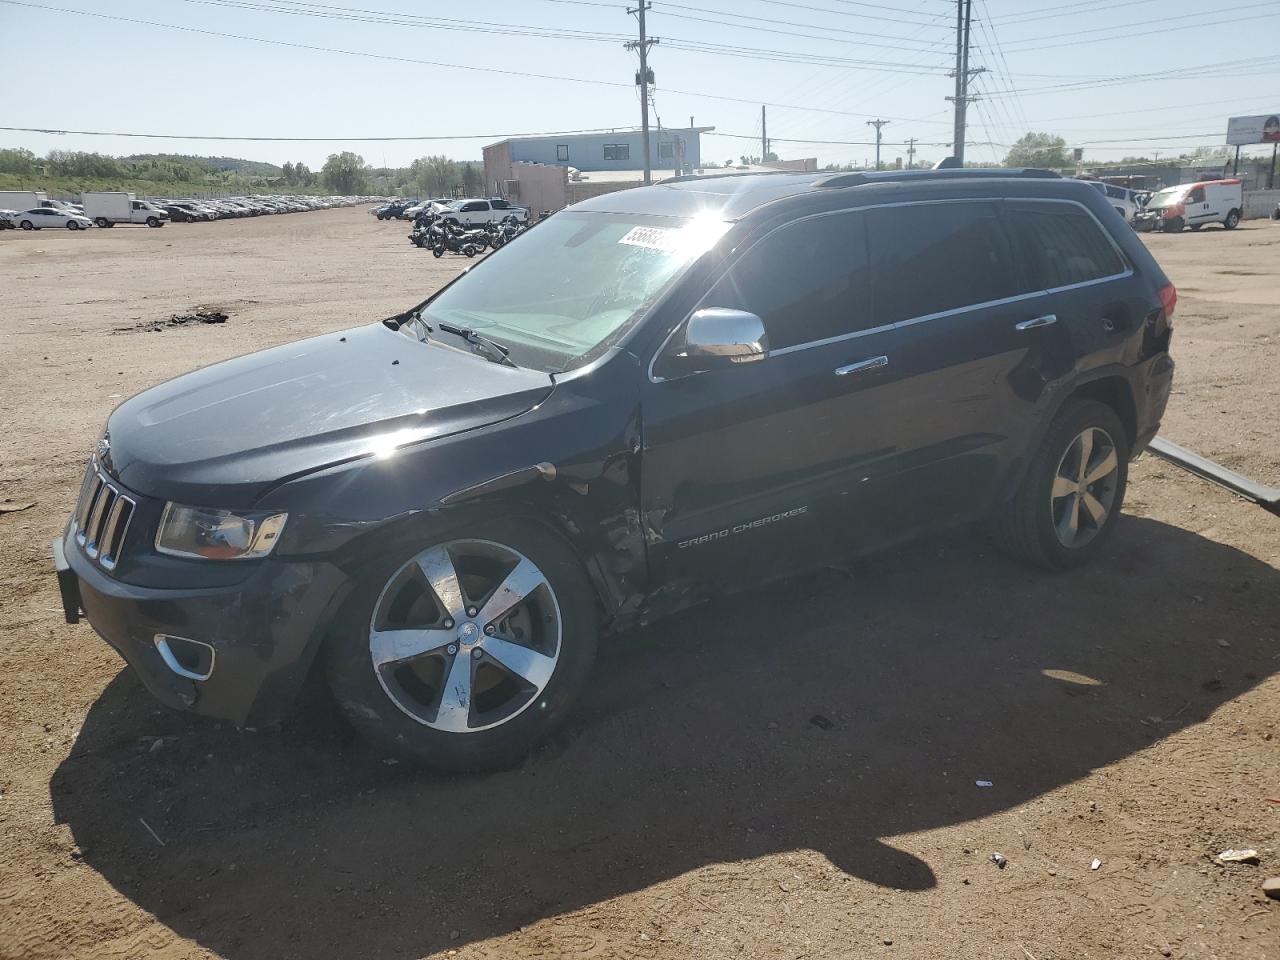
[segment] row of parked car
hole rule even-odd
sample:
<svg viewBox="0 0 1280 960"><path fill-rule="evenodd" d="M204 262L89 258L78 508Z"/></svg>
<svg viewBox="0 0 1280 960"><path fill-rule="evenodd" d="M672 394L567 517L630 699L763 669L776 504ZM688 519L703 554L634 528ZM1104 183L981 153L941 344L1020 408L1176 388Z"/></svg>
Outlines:
<svg viewBox="0 0 1280 960"><path fill-rule="evenodd" d="M530 209L499 197L465 199L440 198L421 200L394 200L371 208L369 212L380 220L404 220L415 221L425 216L444 217L465 226L479 226L512 218L522 224L528 225L530 218Z"/></svg>
<svg viewBox="0 0 1280 960"><path fill-rule="evenodd" d="M0 191L0 229L13 228L31 230L53 227L77 230L95 226L107 228L119 223L143 224L157 228L168 222L198 222L229 218L300 212L366 203L380 198L367 196L303 196L281 195L249 196L212 199L138 199L134 194L121 191L85 192L79 203L51 198L39 191Z"/></svg>

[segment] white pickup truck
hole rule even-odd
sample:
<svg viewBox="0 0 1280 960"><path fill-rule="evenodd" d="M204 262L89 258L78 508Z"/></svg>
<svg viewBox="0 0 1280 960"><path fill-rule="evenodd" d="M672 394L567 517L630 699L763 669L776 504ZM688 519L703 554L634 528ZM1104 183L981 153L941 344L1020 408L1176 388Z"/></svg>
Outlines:
<svg viewBox="0 0 1280 960"><path fill-rule="evenodd" d="M82 197L85 215L91 219L99 227L110 227L118 223L145 224L150 227L159 227L169 220L169 213L147 201L138 201L132 193L120 192L85 192Z"/></svg>
<svg viewBox="0 0 1280 960"><path fill-rule="evenodd" d="M454 218L463 225L477 225L504 220L507 216L514 216L522 223L527 223L529 218L529 208L515 205L504 199L499 198L477 199L455 200L442 215L447 218Z"/></svg>

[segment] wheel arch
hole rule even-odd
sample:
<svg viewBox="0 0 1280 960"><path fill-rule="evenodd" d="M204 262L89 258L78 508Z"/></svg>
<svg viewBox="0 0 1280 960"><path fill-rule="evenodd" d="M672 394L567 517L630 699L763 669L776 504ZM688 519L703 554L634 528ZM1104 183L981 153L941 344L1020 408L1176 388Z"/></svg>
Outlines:
<svg viewBox="0 0 1280 960"><path fill-rule="evenodd" d="M1070 402L1080 399L1088 399L1100 402L1114 411L1124 426L1131 456L1137 440L1137 408L1132 385L1123 367L1107 367L1087 374L1059 392L1048 405L1031 434L1026 447L1019 455L1008 475L998 500L1003 503L1013 497L1021 485L1033 458L1054 420Z"/></svg>

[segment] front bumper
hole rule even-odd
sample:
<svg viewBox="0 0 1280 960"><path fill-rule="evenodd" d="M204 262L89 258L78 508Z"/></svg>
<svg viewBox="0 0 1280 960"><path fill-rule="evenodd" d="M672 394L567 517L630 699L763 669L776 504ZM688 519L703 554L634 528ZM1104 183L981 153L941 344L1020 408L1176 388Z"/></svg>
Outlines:
<svg viewBox="0 0 1280 960"><path fill-rule="evenodd" d="M138 586L114 579L84 554L69 531L53 544L53 557L67 622L86 618L97 633L121 655L156 699L168 706L244 725L266 725L286 714L307 673L326 627L346 593L348 579L336 566L323 562L283 562L270 559L255 563L244 579L228 587L164 589ZM193 680L177 672L155 644L158 635L192 640L212 647L214 668L206 680Z"/></svg>

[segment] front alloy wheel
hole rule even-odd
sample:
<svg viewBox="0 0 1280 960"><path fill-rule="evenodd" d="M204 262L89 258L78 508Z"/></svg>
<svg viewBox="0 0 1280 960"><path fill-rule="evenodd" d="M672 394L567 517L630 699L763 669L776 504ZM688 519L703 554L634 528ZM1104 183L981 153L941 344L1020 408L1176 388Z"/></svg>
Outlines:
<svg viewBox="0 0 1280 960"><path fill-rule="evenodd" d="M489 541L455 540L427 548L392 575L376 604L368 632L371 664L386 695L406 715L434 730L465 734L497 727L534 704L554 674L559 656L563 625L556 593L539 567L513 548Z"/></svg>
<svg viewBox="0 0 1280 960"><path fill-rule="evenodd" d="M563 721L590 673L599 625L596 598L582 562L566 542L539 521L505 518L453 524L428 535L407 533L368 562L324 644L324 666L337 703L356 730L380 750L431 766L455 770L496 769L516 762Z"/></svg>

